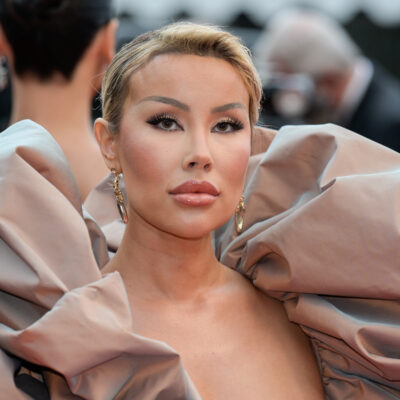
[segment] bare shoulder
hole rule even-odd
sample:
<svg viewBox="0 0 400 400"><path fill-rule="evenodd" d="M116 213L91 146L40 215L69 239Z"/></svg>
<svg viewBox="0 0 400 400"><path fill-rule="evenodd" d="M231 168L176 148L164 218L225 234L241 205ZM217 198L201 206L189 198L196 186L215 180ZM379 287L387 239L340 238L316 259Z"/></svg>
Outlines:
<svg viewBox="0 0 400 400"><path fill-rule="evenodd" d="M235 313L240 314L239 326L245 326L247 330L240 332L248 340L255 344L257 349L257 356L263 357L264 365L267 365L265 360L274 359L274 366L279 365L283 374L289 377L294 387L298 386L302 393L307 394L307 399L322 399L322 387L319 369L309 339L298 325L290 321L281 301L274 299L260 291L247 279L233 270L238 276L232 276L234 288L232 292Z"/></svg>
<svg viewBox="0 0 400 400"><path fill-rule="evenodd" d="M246 315L257 320L260 328L269 332L273 332L278 335L281 341L286 340L289 347L293 344L298 347L300 352L304 347L308 353L310 347L309 340L298 325L290 321L284 307L283 302L273 298L264 293L253 285L249 280L237 272L232 271L236 276L232 277L235 280L233 293L235 300L235 308L241 310Z"/></svg>
<svg viewBox="0 0 400 400"><path fill-rule="evenodd" d="M232 295L234 295L237 300L241 299L241 304L246 307L250 307L257 313L264 313L265 309L272 308L277 310L277 312L282 311L284 317L285 313L281 302L268 296L255 287L248 279L238 272L226 267L228 270L229 277L231 281L230 285L232 289Z"/></svg>

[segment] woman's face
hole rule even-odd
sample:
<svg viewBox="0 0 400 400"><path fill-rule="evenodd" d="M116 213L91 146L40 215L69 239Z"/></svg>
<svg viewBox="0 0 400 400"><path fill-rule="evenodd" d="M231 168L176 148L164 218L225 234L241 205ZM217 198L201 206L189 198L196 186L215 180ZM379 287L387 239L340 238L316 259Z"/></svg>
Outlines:
<svg viewBox="0 0 400 400"><path fill-rule="evenodd" d="M133 89L124 106L119 135L115 143L115 152L124 177L129 203L128 211L129 223L135 224L139 220L160 230L184 238L197 238L205 235L225 223L232 215L242 193L245 174L250 152L249 94L239 73L226 61L212 57L167 54L158 56L131 77L130 84Z"/></svg>

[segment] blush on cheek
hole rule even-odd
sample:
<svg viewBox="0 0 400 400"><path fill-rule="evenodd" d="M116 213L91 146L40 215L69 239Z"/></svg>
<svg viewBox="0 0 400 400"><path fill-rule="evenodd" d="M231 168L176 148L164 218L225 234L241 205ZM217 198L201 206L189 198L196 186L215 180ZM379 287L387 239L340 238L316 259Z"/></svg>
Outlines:
<svg viewBox="0 0 400 400"><path fill-rule="evenodd" d="M245 177L250 155L250 146L246 144L245 146L240 147L230 154L230 159L231 161L229 167L227 168L227 172L232 183L239 181L243 182Z"/></svg>
<svg viewBox="0 0 400 400"><path fill-rule="evenodd" d="M166 167L165 162L165 158L168 153L163 145L154 140L149 140L145 138L149 136L144 132L139 134L136 132L131 132L123 138L126 140L121 140L121 149L120 153L122 166L129 170L129 175L134 175L136 180L140 180L145 181L149 179L154 179L161 178L162 174Z"/></svg>

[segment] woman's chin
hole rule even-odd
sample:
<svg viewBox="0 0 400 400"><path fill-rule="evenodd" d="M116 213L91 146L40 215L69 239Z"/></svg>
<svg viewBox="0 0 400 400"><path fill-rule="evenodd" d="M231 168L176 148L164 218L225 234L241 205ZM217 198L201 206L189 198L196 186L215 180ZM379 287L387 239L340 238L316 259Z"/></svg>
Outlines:
<svg viewBox="0 0 400 400"><path fill-rule="evenodd" d="M204 224L196 223L192 223L190 224L182 224L179 226L170 227L167 231L172 235L183 239L194 240L199 240L204 238L209 237L210 233L218 227L217 225L208 223Z"/></svg>

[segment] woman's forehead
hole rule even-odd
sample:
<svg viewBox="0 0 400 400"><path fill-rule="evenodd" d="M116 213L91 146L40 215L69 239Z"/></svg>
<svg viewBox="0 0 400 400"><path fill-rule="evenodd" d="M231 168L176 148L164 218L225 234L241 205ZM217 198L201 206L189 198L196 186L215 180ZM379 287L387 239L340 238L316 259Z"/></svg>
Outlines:
<svg viewBox="0 0 400 400"><path fill-rule="evenodd" d="M220 94L225 96L234 97L248 103L249 94L242 77L237 69L228 62L217 57L182 54L174 54L159 54L137 71L130 78L130 92L131 100L139 100L140 97L152 95L170 95L171 92L184 95L188 91L207 91L212 93L214 98Z"/></svg>

